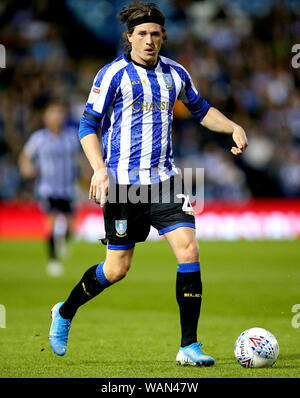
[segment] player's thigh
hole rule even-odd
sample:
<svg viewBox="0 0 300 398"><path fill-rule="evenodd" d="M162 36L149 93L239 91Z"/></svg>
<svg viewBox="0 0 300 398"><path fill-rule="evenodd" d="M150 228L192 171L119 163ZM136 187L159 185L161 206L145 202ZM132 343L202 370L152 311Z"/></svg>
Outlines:
<svg viewBox="0 0 300 398"><path fill-rule="evenodd" d="M133 255L134 251L134 246L133 248L124 250L117 250L107 249L104 267L103 268L105 274L108 280L112 282L122 279L126 274L130 268Z"/></svg>
<svg viewBox="0 0 300 398"><path fill-rule="evenodd" d="M176 258L178 263L199 262L199 248L198 243L196 239L195 229L188 227L180 227L164 234L165 239L167 240Z"/></svg>

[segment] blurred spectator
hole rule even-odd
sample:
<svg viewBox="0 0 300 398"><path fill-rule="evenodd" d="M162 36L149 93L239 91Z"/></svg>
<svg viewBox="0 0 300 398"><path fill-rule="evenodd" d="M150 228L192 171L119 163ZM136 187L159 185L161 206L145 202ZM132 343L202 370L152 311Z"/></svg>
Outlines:
<svg viewBox="0 0 300 398"><path fill-rule="evenodd" d="M280 181L282 188L283 192L285 196L293 198L300 197L300 146L294 150L289 151L287 158L280 168Z"/></svg>

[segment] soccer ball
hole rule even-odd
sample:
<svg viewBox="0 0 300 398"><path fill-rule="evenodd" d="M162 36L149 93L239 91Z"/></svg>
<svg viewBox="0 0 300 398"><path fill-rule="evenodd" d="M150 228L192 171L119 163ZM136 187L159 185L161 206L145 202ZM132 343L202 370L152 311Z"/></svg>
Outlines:
<svg viewBox="0 0 300 398"><path fill-rule="evenodd" d="M243 331L237 339L235 343L234 349L234 353L237 360L240 365L247 368L252 368L271 367L276 361L278 357L279 353L279 346L277 341L275 337L270 332L265 329L256 327Z"/></svg>

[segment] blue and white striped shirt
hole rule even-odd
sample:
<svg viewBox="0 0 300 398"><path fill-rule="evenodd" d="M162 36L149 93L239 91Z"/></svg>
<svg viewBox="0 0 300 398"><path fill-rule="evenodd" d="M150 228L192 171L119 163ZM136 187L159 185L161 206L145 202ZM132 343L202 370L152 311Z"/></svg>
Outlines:
<svg viewBox="0 0 300 398"><path fill-rule="evenodd" d="M117 184L150 184L163 181L178 173L174 163L172 148L171 133L174 103L177 99L181 100L188 108L193 116L200 121L205 117L210 106L199 94L193 83L189 74L184 67L168 58L159 55L156 67L142 66L123 54L98 72L94 80L81 122L79 130L79 139L90 133L95 133L100 125L104 150L104 160L106 165L115 175Z"/></svg>
<svg viewBox="0 0 300 398"><path fill-rule="evenodd" d="M74 199L76 187L76 180L78 168L77 165L77 155L80 148L76 131L72 128L66 127L58 134L53 133L45 128L32 133L24 148L24 154L34 160L37 166L39 173L36 185L36 193L39 198L47 198L51 197L57 199L64 199L69 200Z"/></svg>

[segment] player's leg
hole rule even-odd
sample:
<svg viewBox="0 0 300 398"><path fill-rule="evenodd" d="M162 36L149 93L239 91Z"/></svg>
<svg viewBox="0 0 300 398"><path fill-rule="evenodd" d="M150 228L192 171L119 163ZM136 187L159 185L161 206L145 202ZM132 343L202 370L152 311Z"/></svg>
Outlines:
<svg viewBox="0 0 300 398"><path fill-rule="evenodd" d="M62 259L67 255L68 249L68 243L72 235L73 219L73 212L74 214L73 206L73 202L68 199L59 199L55 200L55 204L57 212L55 220L54 229L54 246L56 255L58 259Z"/></svg>
<svg viewBox="0 0 300 398"><path fill-rule="evenodd" d="M57 252L55 234L55 224L57 216L57 211L51 209L47 215L48 220L49 232L46 240L48 255L48 260L46 268L46 271L49 276L53 276L55 277L60 276L63 272L63 267L58 257Z"/></svg>
<svg viewBox="0 0 300 398"><path fill-rule="evenodd" d="M59 237L65 234L66 228L66 224L65 220L72 212L71 201L58 199L51 197L42 199L40 203L47 217L48 227L49 232L48 233L46 240L48 258L48 262L46 267L46 271L48 275L53 276L60 276L63 272L63 267L60 261L60 251L59 249L60 245L58 244L60 240Z"/></svg>
<svg viewBox="0 0 300 398"><path fill-rule="evenodd" d="M197 343L197 327L200 314L202 298L202 286L199 255L199 249L195 234L195 229L188 227L180 227L164 234L166 239L169 243L176 257L177 261L176 297L180 312L181 334L181 347L178 353L176 360L178 364L202 365L209 366L214 364L214 360L210 356L204 355L200 348L202 343L200 344Z"/></svg>
<svg viewBox="0 0 300 398"><path fill-rule="evenodd" d="M115 250L107 249L106 259L102 263L94 265L87 270L74 288L65 302L57 303L52 310L52 323L49 335L50 344L54 352L59 355L64 355L66 351L68 336L72 320L76 313L79 307L98 295L105 289L124 278L130 267L134 247L124 250Z"/></svg>
<svg viewBox="0 0 300 398"><path fill-rule="evenodd" d="M47 214L48 222L48 226L49 232L47 237L47 241L48 255L49 260L54 260L57 258L55 248L54 229L56 215L54 212L50 212Z"/></svg>
<svg viewBox="0 0 300 398"><path fill-rule="evenodd" d="M124 250L115 250L107 249L106 257L104 262L95 265L89 268L84 274L81 279L71 292L69 296L60 309L60 314L67 319L72 319L79 307L96 296L106 288L124 278L130 267L133 254L134 248Z"/></svg>
<svg viewBox="0 0 300 398"><path fill-rule="evenodd" d="M54 236L54 243L55 251L57 258L61 260L67 256L69 247L68 247L72 234L73 217L71 213L59 212L58 216L57 214L54 230L55 231Z"/></svg>
<svg viewBox="0 0 300 398"><path fill-rule="evenodd" d="M197 341L197 328L201 305L202 297L202 284L200 271L199 250L197 242L195 238L195 229L187 227L181 227L169 232L164 235L170 245L177 260L176 297L179 306L181 325L181 346L183 347L191 344Z"/></svg>

